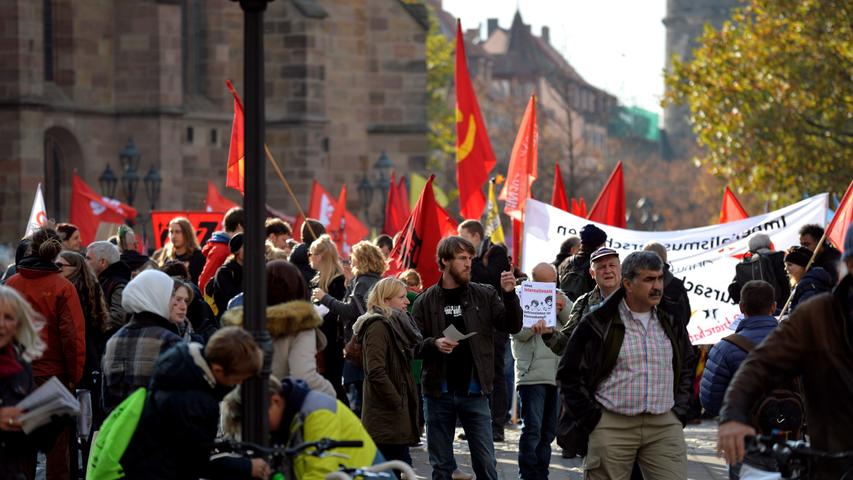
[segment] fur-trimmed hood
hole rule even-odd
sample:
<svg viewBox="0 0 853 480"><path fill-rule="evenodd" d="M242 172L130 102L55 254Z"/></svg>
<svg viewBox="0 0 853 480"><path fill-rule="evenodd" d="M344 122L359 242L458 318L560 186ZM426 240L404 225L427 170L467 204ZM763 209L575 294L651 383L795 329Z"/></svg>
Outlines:
<svg viewBox="0 0 853 480"><path fill-rule="evenodd" d="M267 307L266 313L268 331L273 338L283 337L296 334L302 331L317 328L322 324L322 320L314 305L300 299ZM223 315L222 320L223 326L230 325L243 326L243 307L228 309Z"/></svg>

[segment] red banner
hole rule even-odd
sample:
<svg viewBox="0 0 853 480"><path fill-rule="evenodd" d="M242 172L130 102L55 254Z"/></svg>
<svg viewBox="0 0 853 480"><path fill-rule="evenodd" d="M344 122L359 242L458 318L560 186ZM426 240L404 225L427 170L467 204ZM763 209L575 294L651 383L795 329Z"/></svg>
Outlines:
<svg viewBox="0 0 853 480"><path fill-rule="evenodd" d="M203 245L211 236L213 232L219 230L221 226L221 222L224 214L219 212L193 211L154 211L151 215L152 227L154 235L154 248L159 249L168 242L169 222L176 217L187 217L195 229L199 245Z"/></svg>

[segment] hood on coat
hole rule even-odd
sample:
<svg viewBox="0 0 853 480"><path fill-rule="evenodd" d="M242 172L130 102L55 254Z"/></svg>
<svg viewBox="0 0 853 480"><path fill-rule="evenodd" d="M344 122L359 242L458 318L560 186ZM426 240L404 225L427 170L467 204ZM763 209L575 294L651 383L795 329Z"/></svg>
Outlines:
<svg viewBox="0 0 853 480"><path fill-rule="evenodd" d="M211 237L200 250L206 259L212 250L221 248L230 251L229 247L230 235L223 231L218 231L213 233Z"/></svg>
<svg viewBox="0 0 853 480"><path fill-rule="evenodd" d="M167 319L170 318L170 305L174 282L169 276L159 270L145 270L138 275L127 284L122 294L122 306L126 312L133 313L150 312Z"/></svg>
<svg viewBox="0 0 853 480"><path fill-rule="evenodd" d="M162 354L157 361L150 383L153 389L168 391L196 389L211 390L217 386L214 376L203 354L203 348L201 344L195 343L179 343Z"/></svg>
<svg viewBox="0 0 853 480"><path fill-rule="evenodd" d="M294 300L289 302L267 307L266 313L267 319L267 329L273 338L293 335L302 331L317 328L322 324L322 320L314 305L306 301L300 300ZM228 309L223 315L221 321L223 326L242 326L244 312L242 307Z"/></svg>

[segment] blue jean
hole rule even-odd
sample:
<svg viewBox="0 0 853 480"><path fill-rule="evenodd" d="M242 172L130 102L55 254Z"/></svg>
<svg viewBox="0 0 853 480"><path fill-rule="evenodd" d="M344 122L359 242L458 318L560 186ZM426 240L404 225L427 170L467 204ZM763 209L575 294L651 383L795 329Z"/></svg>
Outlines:
<svg viewBox="0 0 853 480"><path fill-rule="evenodd" d="M523 426L519 444L519 452L518 461L520 478L524 480L547 479L551 455L551 443L555 439L559 408L559 398L556 386L543 384L519 385L518 390L522 407L521 414L523 421Z"/></svg>
<svg viewBox="0 0 853 480"><path fill-rule="evenodd" d="M480 395L469 395L453 393L444 393L437 397L424 396L424 407L426 415L427 442L430 464L432 468L432 480L451 480L455 464L453 454L453 439L457 418L459 418L466 436L472 460L472 466L477 480L498 480L491 424L491 412L488 397Z"/></svg>

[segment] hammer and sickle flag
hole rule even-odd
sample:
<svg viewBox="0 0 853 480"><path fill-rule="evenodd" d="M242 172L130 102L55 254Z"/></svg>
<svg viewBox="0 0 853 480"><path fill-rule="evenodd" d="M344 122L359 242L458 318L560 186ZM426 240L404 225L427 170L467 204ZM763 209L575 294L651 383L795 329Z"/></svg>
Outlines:
<svg viewBox="0 0 853 480"><path fill-rule="evenodd" d="M456 153L460 211L463 218L470 219L479 219L483 213L486 203L483 187L488 180L490 171L494 168L496 161L488 136L468 70L461 27L461 23L457 20L457 39L455 77L456 89L456 118L457 140Z"/></svg>

